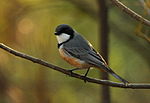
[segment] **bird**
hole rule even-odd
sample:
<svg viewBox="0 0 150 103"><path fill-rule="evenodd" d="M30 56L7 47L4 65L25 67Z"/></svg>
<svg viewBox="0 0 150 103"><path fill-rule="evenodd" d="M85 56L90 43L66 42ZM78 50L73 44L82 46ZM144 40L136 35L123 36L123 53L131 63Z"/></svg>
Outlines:
<svg viewBox="0 0 150 103"><path fill-rule="evenodd" d="M77 31L67 24L61 24L57 26L54 33L56 36L58 42L58 46L59 52L61 57L70 64L77 68L72 69L68 70L72 72L76 70L87 69L87 71L85 75L84 76L86 77L91 67L94 67L106 72L110 74L120 81L124 83L124 84L128 84L129 82L121 77L117 74L111 69L103 58L94 48L88 40L87 40L82 36Z"/></svg>

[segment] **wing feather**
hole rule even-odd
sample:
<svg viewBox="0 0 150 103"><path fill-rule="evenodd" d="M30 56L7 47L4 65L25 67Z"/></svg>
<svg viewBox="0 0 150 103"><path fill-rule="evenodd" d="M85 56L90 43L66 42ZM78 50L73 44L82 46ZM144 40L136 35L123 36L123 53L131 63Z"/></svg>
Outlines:
<svg viewBox="0 0 150 103"><path fill-rule="evenodd" d="M94 65L98 66L99 65L106 64L105 60L104 60L100 54L96 52L91 44L85 39L81 36L77 34L76 34L74 38L75 39L73 39L68 42L64 44L63 49L65 49L65 51L66 51L71 55L74 57L79 58L77 59L84 60L86 62L91 64Z"/></svg>

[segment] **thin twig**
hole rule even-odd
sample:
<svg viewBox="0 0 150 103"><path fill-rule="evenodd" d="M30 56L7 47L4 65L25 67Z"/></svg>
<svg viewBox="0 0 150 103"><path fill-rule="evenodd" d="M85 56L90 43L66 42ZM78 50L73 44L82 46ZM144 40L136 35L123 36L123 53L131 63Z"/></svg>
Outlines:
<svg viewBox="0 0 150 103"><path fill-rule="evenodd" d="M149 43L150 43L150 38L144 34L140 32L141 33L136 33L137 36L145 40Z"/></svg>
<svg viewBox="0 0 150 103"><path fill-rule="evenodd" d="M86 78L87 82L89 82L99 84L101 84L114 87L125 88L140 89L150 89L150 84L146 83L148 84L134 83L129 83L128 85L122 84L124 83L119 83L106 80L100 80L93 78L85 77L79 74L75 73L71 73L67 70L57 66L51 64L45 61L31 56L20 52L13 49L1 43L0 44L0 48L14 55L25 59L33 62L44 66L60 72L70 76L73 77L83 80L85 80Z"/></svg>
<svg viewBox="0 0 150 103"><path fill-rule="evenodd" d="M143 33L142 34L142 30L141 32L142 27L140 23L135 31L135 34L139 37L145 40L149 43L150 43L150 38L146 35Z"/></svg>
<svg viewBox="0 0 150 103"><path fill-rule="evenodd" d="M144 9L145 9L146 13L146 14L150 15L150 9L148 5L145 0L139 0Z"/></svg>
<svg viewBox="0 0 150 103"><path fill-rule="evenodd" d="M121 2L118 0L110 0L111 2L119 8L130 16L138 21L139 21L144 24L148 26L150 26L150 21L146 19L132 10L126 6Z"/></svg>

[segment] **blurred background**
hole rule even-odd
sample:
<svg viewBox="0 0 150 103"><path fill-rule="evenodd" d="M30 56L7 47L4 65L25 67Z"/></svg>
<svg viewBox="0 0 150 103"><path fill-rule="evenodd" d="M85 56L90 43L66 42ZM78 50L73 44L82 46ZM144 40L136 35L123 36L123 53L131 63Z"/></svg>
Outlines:
<svg viewBox="0 0 150 103"><path fill-rule="evenodd" d="M99 27L100 25L99 18L102 18L98 15L99 7L98 0L0 0L0 42L5 44L17 50L36 57L40 58L58 66L68 69L74 68L73 67L60 58L57 47L57 42L54 33L56 26L60 24L69 24L85 37L92 43L96 50L100 49L100 33ZM101 93L101 85L94 84L90 83L85 83L81 80L73 78L48 68L39 65L23 59L13 56L6 52L0 49L0 103L100 103L102 94ZM145 40L139 37L138 35L150 36L150 29L138 22L133 19L114 6L111 2L107 0L108 12L108 21L110 29L109 36L109 63L110 67L120 75L126 79L131 82L144 83L150 83L150 48L149 43ZM111 103L150 103L150 90L123 89L119 88L111 88L110 94L111 96ZM120 0L125 4L133 10L150 20L150 0ZM99 71L96 69L92 69L88 75L89 77L99 78ZM76 71L79 73L83 74L86 72L84 71ZM119 82L111 76L110 75L110 79Z"/></svg>

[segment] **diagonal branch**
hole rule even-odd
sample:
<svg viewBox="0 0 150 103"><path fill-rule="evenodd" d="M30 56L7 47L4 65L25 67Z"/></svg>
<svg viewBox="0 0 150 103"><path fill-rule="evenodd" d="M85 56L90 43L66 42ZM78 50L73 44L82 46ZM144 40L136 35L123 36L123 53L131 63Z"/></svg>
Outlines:
<svg viewBox="0 0 150 103"><path fill-rule="evenodd" d="M136 35L141 38L145 40L149 43L150 43L150 38L142 32L142 26L140 22L139 24L135 30L135 35Z"/></svg>
<svg viewBox="0 0 150 103"><path fill-rule="evenodd" d="M127 85L122 84L124 83L118 83L106 80L100 80L93 78L85 77L79 74L75 73L71 73L67 70L62 68L49 63L45 61L31 56L20 52L10 48L10 47L7 46L1 43L0 44L0 48L14 55L25 59L33 62L44 66L60 72L70 76L76 78L83 80L85 80L86 78L87 82L89 82L97 84L101 84L114 87L125 88L140 89L150 89L150 84L146 83L148 84L134 83L130 83Z"/></svg>
<svg viewBox="0 0 150 103"><path fill-rule="evenodd" d="M139 21L144 24L148 26L150 26L150 21L146 19L132 10L126 6L118 0L110 0L111 2L119 8L130 16L138 21Z"/></svg>

